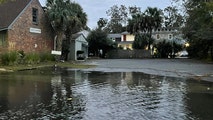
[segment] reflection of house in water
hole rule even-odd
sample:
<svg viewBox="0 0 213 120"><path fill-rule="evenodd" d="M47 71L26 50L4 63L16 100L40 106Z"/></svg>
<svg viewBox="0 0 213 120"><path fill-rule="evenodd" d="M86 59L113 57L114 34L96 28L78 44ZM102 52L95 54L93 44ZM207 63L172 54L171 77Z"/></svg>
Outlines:
<svg viewBox="0 0 213 120"><path fill-rule="evenodd" d="M122 83L123 85L124 83L127 84L132 84L133 79L132 72L122 72L121 75L122 81L121 79Z"/></svg>
<svg viewBox="0 0 213 120"><path fill-rule="evenodd" d="M81 82L85 80L88 80L88 74L87 74L82 71L78 70L74 70L74 79L76 83L79 82Z"/></svg>

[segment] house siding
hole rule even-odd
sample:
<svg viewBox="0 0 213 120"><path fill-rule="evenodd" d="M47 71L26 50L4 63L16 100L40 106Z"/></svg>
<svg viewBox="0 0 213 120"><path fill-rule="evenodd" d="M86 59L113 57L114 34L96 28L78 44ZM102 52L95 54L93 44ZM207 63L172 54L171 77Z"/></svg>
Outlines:
<svg viewBox="0 0 213 120"><path fill-rule="evenodd" d="M83 34L81 35L76 38L72 40L71 41L70 48L70 52L68 56L68 60L77 60L77 51L84 51L84 54L87 59L88 55L88 43L83 35Z"/></svg>
<svg viewBox="0 0 213 120"><path fill-rule="evenodd" d="M122 35L121 40L122 41L134 41L134 35L130 34L124 34L126 35ZM125 36L125 37L124 38L124 36Z"/></svg>
<svg viewBox="0 0 213 120"><path fill-rule="evenodd" d="M50 24L47 23L47 20L44 12L38 0L33 0L30 5L28 5L26 9L22 12L20 16L18 16L14 22L8 30L8 49L11 50L22 50L25 52L48 52L52 50L53 48L53 39L54 35L52 30ZM32 9L35 8L38 10L38 24L34 24L32 18ZM34 33L30 32L30 28L35 28L41 30L41 33Z"/></svg>

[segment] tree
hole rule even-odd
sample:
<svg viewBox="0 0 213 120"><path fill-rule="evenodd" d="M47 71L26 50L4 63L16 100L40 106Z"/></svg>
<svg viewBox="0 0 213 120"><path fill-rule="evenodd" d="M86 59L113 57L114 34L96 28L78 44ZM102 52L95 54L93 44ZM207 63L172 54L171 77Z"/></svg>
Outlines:
<svg viewBox="0 0 213 120"><path fill-rule="evenodd" d="M182 50L182 46L179 44L175 42L169 42L165 40L164 40L160 42L159 42L154 45L155 48L157 48L157 53L159 56L159 57L163 58L167 58L170 54L172 58L173 56L174 58L173 53L174 51L174 55L175 54L181 50Z"/></svg>
<svg viewBox="0 0 213 120"><path fill-rule="evenodd" d="M83 28L87 28L86 24L87 22L87 16L80 5L74 2L70 2L70 0L48 0L47 3L47 14L50 21L56 33L57 37L57 49L58 51L62 51L62 55L61 57L66 60L67 57L66 57L69 51L69 47L70 41L72 34L76 33L83 29Z"/></svg>
<svg viewBox="0 0 213 120"><path fill-rule="evenodd" d="M134 42L133 43L133 48L136 49L145 49L145 48L148 44L149 40L149 36L146 34L142 34L136 33Z"/></svg>
<svg viewBox="0 0 213 120"><path fill-rule="evenodd" d="M78 4L74 2L69 2L67 8L68 6L69 14L67 21L66 28L65 32L66 40L62 41L65 43L62 46L62 54L65 60L67 60L68 55L69 51L70 41L72 37L72 35L82 30L88 26L86 26L87 20L87 16L85 12L84 13L82 7Z"/></svg>
<svg viewBox="0 0 213 120"><path fill-rule="evenodd" d="M184 20L183 16L179 13L178 14L178 9L176 7L172 7L170 6L164 9L164 18L165 24L164 22L166 28L167 27L181 27L183 25L184 21Z"/></svg>
<svg viewBox="0 0 213 120"><path fill-rule="evenodd" d="M107 30L108 28L109 32L114 33L119 33L123 32L123 25L125 25L127 21L128 17L128 14L127 7L126 7L123 5L120 6L120 7L116 5L113 6L106 12L109 17L110 15L110 19L107 25Z"/></svg>
<svg viewBox="0 0 213 120"><path fill-rule="evenodd" d="M66 29L66 25L68 20L69 12L67 8L67 5L68 1L60 0L47 0L47 13L49 20L52 25L53 28L56 33L57 37L57 45L56 50L61 51L62 49L62 42L64 33Z"/></svg>
<svg viewBox="0 0 213 120"><path fill-rule="evenodd" d="M192 57L202 58L206 58L209 56L209 52L212 54L210 54L212 61L213 59L213 34L212 36L213 30L213 2L204 2L201 0L192 1L194 0L188 0L185 4L187 12L186 24L183 30L183 32L186 38L187 38L190 45L188 49L189 55Z"/></svg>
<svg viewBox="0 0 213 120"><path fill-rule="evenodd" d="M134 6L130 6L129 9L129 14L133 16L133 15L138 14L142 13L141 12L141 11L140 7Z"/></svg>
<svg viewBox="0 0 213 120"><path fill-rule="evenodd" d="M81 6L77 3L73 2L69 3L68 4L67 8L68 6L69 15L67 20L66 29L65 33L67 38L70 39L71 35L78 32L83 29L87 27L86 25L87 23L87 16L85 12L83 12L83 10Z"/></svg>
<svg viewBox="0 0 213 120"><path fill-rule="evenodd" d="M103 18L100 18L98 22L97 21L98 28L102 29L104 27L107 25L107 19Z"/></svg>
<svg viewBox="0 0 213 120"><path fill-rule="evenodd" d="M147 34L149 38L147 45L149 50L150 48L150 46L153 42L152 36L152 32L155 28L156 29L161 26L162 20L162 11L160 9L148 7L143 13L139 13L135 14L132 15L132 19L129 19L128 22L128 30L129 32L134 34L139 33L145 33Z"/></svg>
<svg viewBox="0 0 213 120"><path fill-rule="evenodd" d="M103 55L101 57L105 56L105 55L108 50L116 48L116 46L114 42L107 37L107 33L102 30L98 28L99 29L96 29L92 31L91 32L88 37L87 39L89 43L89 52L95 54L93 55L97 56L99 55L99 51L101 50L103 51Z"/></svg>
<svg viewBox="0 0 213 120"><path fill-rule="evenodd" d="M145 10L144 15L145 13L144 20L145 18L143 25L148 34L150 39L148 45L148 49L150 49L150 45L152 44L152 40L151 35L152 37L152 31L155 29L159 28L161 26L162 20L162 12L159 8L158 10L155 6L154 8L149 7Z"/></svg>

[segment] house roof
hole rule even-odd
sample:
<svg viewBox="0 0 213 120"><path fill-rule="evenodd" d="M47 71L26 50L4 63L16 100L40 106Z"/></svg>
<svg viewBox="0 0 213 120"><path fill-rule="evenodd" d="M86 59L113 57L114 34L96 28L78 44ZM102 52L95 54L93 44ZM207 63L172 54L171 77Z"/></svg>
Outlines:
<svg viewBox="0 0 213 120"><path fill-rule="evenodd" d="M79 34L77 33L72 35L72 40L75 40L80 36L84 34Z"/></svg>
<svg viewBox="0 0 213 120"><path fill-rule="evenodd" d="M128 35L131 34L127 31L125 31L120 34L124 35Z"/></svg>
<svg viewBox="0 0 213 120"><path fill-rule="evenodd" d="M32 0L8 0L8 1L2 4L0 4L0 30L10 29L9 28L10 26L22 12Z"/></svg>
<svg viewBox="0 0 213 120"><path fill-rule="evenodd" d="M79 33L75 33L77 34L73 34L71 40L76 42L80 42L87 45L88 43L86 40L85 36L83 35L85 34ZM83 39L78 39L81 35Z"/></svg>
<svg viewBox="0 0 213 120"><path fill-rule="evenodd" d="M121 34L108 34L108 38L121 38Z"/></svg>
<svg viewBox="0 0 213 120"><path fill-rule="evenodd" d="M83 30L77 33L79 34L83 34L85 38L87 38L90 32L87 30Z"/></svg>

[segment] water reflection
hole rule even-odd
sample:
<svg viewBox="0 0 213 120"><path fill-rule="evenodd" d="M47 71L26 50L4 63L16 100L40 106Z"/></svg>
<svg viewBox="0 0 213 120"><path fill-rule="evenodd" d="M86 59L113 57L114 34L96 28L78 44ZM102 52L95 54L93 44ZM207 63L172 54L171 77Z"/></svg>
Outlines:
<svg viewBox="0 0 213 120"><path fill-rule="evenodd" d="M110 120L115 119L124 120L135 119L154 120L158 119L171 120L194 120L203 119L207 120L213 117L211 108L213 108L212 99L213 101L213 88L212 83L184 79L150 75L136 72L101 72L74 70L70 70L59 68L47 68L43 69L27 71L23 71L15 73L5 73L0 74L0 120L9 119L56 119L69 119L74 120L79 119L90 120L88 119L97 120L108 119Z"/></svg>

